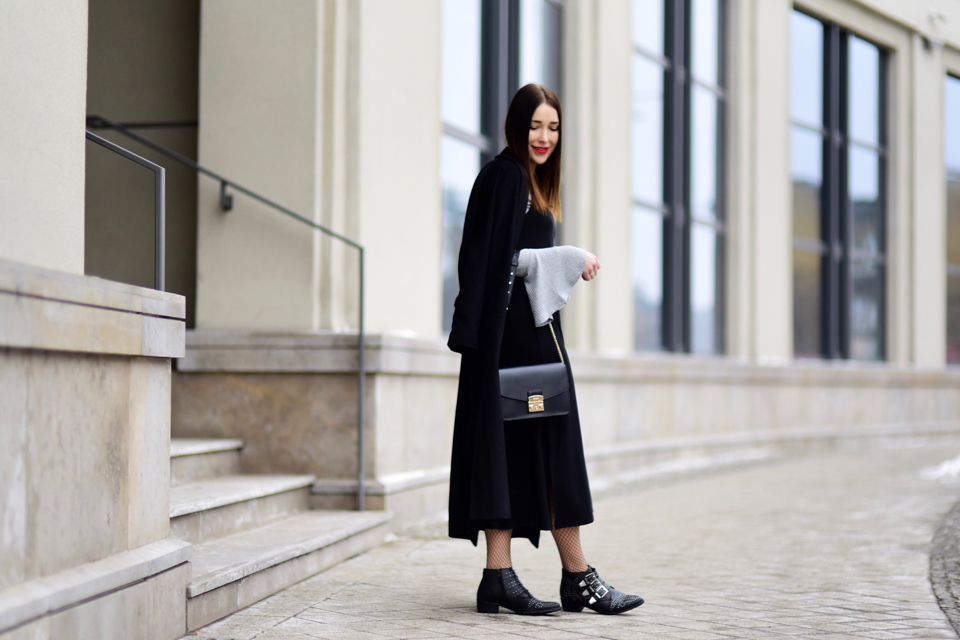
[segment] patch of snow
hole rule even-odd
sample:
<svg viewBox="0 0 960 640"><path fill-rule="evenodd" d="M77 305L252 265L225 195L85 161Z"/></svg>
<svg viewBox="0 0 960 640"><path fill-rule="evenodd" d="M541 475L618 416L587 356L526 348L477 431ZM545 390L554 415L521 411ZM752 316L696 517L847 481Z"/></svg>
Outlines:
<svg viewBox="0 0 960 640"><path fill-rule="evenodd" d="M945 461L938 466L925 468L919 472L920 477L929 480L941 480L954 479L960 476L960 457Z"/></svg>

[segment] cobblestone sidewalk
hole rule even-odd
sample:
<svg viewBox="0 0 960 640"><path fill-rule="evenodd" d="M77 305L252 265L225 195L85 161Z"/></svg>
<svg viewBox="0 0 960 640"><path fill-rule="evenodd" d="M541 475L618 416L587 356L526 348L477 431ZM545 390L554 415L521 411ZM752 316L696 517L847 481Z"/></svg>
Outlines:
<svg viewBox="0 0 960 640"><path fill-rule="evenodd" d="M484 559L483 547L442 538L441 529L395 540L196 632L199 637L218 640L441 638L637 639L642 638L705 640L712 638L957 638L932 594L928 577L929 543L938 523L960 496L960 481L951 478L931 479L929 470L960 454L960 446L938 446L836 454L789 460L646 488L597 502L596 523L582 530L587 558L616 588L645 596L646 605L620 616L562 613L544 617L476 614L474 598ZM514 565L528 588L538 597L556 600L560 574L559 559L548 535L538 551L520 540L514 544Z"/></svg>

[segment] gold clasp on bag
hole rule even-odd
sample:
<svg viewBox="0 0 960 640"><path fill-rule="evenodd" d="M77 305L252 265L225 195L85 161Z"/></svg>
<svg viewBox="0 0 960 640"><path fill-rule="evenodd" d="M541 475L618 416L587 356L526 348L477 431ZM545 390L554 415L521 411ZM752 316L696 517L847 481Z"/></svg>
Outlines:
<svg viewBox="0 0 960 640"><path fill-rule="evenodd" d="M528 412L544 412L544 399L542 395L532 395L528 397Z"/></svg>

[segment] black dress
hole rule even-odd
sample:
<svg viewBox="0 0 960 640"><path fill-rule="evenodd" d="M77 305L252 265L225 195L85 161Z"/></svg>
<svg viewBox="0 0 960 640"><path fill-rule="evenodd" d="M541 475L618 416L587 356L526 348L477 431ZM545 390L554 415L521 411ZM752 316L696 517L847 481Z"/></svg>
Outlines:
<svg viewBox="0 0 960 640"><path fill-rule="evenodd" d="M570 376L571 408L569 415L504 422L500 413L497 369L560 361L549 327L536 328L525 286L518 280L508 307L502 285L510 266L498 264L517 249L553 247L556 229L552 215L533 211L525 214L527 195L525 178L508 150L480 172L469 203L463 244L475 244L481 233L473 229L478 217L507 218L498 233L498 221L491 221L490 244L498 248L496 261L481 286L484 300L497 300L481 304L485 311L475 323L478 349L463 348L473 335L458 327L457 316L477 295L462 301L481 262L461 249L460 264L461 291L449 345L462 354L451 472L449 536L470 539L476 544L479 529L513 529L513 537L525 537L538 546L540 533L551 529L551 499L554 507L556 528L584 525L594 521L575 394L558 313L552 324ZM505 156L517 165L500 171L492 181L488 175ZM489 191L496 194L489 203L482 196Z"/></svg>

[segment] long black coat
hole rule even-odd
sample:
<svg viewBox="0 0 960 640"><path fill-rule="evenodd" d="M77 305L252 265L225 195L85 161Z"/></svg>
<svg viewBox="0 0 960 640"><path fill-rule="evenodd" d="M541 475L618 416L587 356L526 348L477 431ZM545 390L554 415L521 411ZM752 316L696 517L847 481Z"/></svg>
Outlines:
<svg viewBox="0 0 960 640"><path fill-rule="evenodd" d="M523 226L528 199L528 187L525 172L514 154L507 149L482 168L474 184L466 214L458 266L460 291L456 300L448 347L462 354L452 453L449 510L449 536L477 542L478 532L482 528L514 529L514 537L527 537L537 546L541 529L550 530L549 499L526 499L531 470L523 468L524 483L517 482L518 460L528 455L541 463L534 472L543 472L538 480L553 501L557 528L587 524L593 519L573 382L569 369L572 410L567 416L504 423L500 405L499 362L509 299L507 289L510 266ZM539 514L511 514L516 505L535 507ZM508 467L514 469L514 487L510 486ZM531 320L530 335L533 342L538 339ZM568 362L561 335L558 331L564 361ZM526 446L534 449L528 452L515 450ZM547 431L531 431L531 425ZM514 429L508 438L504 429Z"/></svg>

